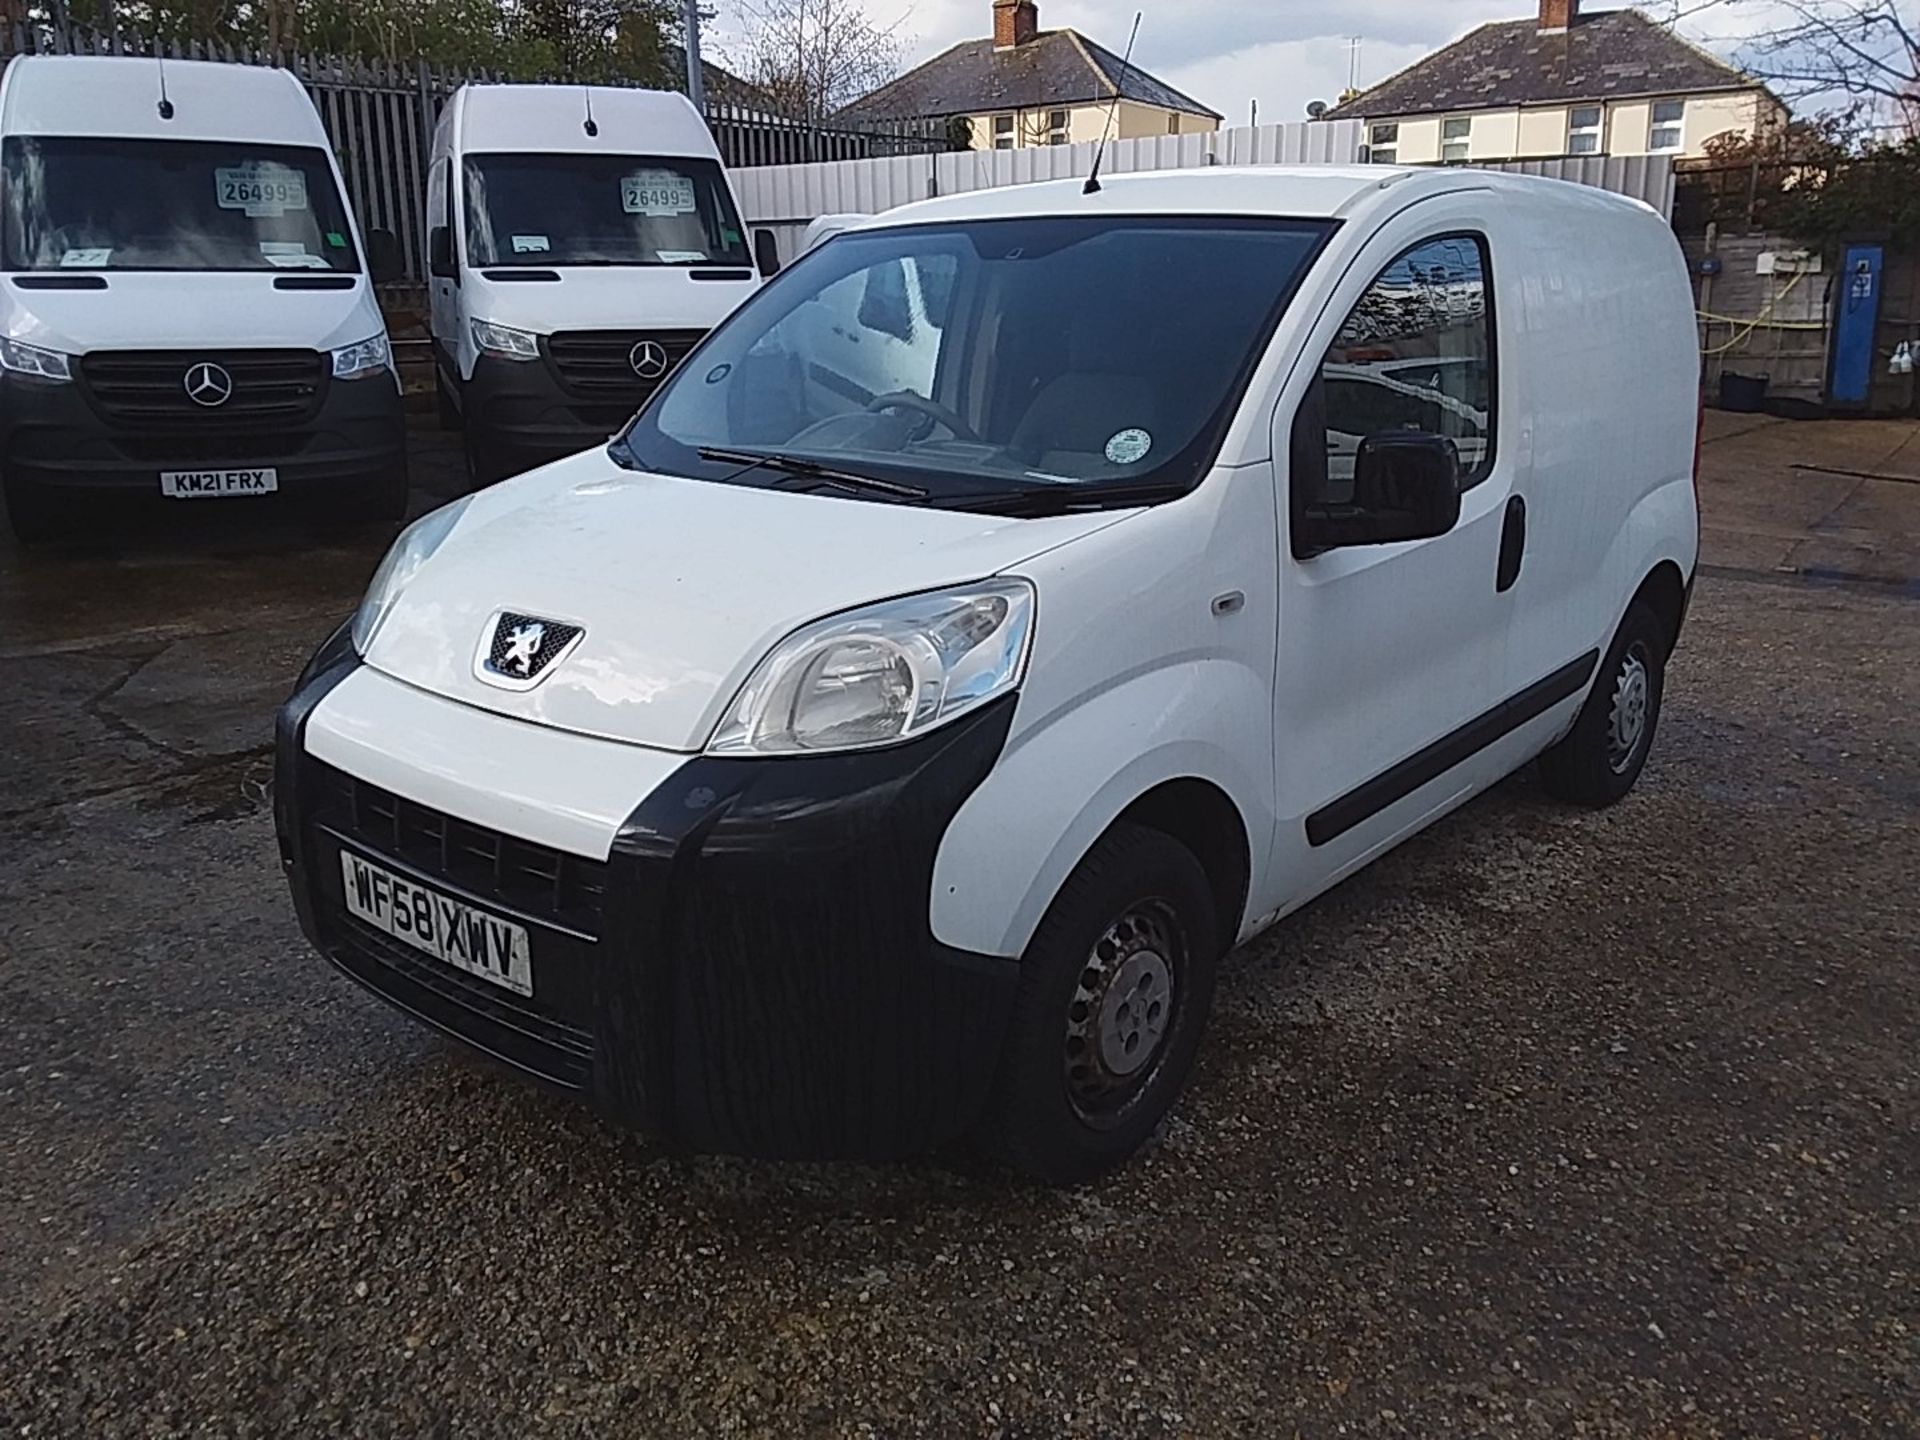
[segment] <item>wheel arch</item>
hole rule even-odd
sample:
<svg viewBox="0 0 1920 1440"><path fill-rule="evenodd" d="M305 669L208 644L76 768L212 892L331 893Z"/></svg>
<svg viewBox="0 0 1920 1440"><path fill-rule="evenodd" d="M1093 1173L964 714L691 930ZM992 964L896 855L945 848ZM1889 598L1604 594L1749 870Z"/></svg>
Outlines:
<svg viewBox="0 0 1920 1440"><path fill-rule="evenodd" d="M1670 559L1663 559L1657 563L1641 582L1629 605L1643 604L1661 618L1666 637L1666 649L1669 656L1675 647L1687 607L1687 583L1677 563Z"/></svg>
<svg viewBox="0 0 1920 1440"><path fill-rule="evenodd" d="M1125 822L1160 831L1190 851L1201 865L1212 891L1223 952L1234 944L1242 925L1251 879L1251 844L1245 820L1232 798L1215 783L1196 777L1184 777L1160 782L1128 804L1102 834Z"/></svg>

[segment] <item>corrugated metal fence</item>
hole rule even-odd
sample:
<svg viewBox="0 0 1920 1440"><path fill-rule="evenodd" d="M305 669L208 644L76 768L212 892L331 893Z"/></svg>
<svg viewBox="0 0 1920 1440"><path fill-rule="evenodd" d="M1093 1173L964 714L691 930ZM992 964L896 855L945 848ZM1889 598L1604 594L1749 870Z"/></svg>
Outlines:
<svg viewBox="0 0 1920 1440"><path fill-rule="evenodd" d="M932 196L1087 175L1097 146L1079 145L918 155L817 164L785 165L737 170L733 177L749 224L775 230L784 258L792 258L808 223L826 213L874 214ZM1361 122L1346 121L1231 128L1206 134L1141 138L1110 143L1103 165L1105 174L1243 164L1358 164L1364 135ZM1570 180L1639 198L1669 217L1673 206L1673 166L1666 157L1570 157L1562 159L1512 162L1484 167Z"/></svg>
<svg viewBox="0 0 1920 1440"><path fill-rule="evenodd" d="M513 77L485 70L452 70L416 63L371 62L299 55L281 56L218 43L153 41L124 31L108 33L80 25L0 24L0 58L33 53L144 55L285 67L309 90L339 159L351 203L363 227L390 229L399 239L406 266L405 288L424 285L426 244L425 181L432 131L444 102L460 85L542 77ZM705 118L729 167L860 160L864 157L915 154L946 145L943 129L926 121L880 122L859 127L821 124L776 112L755 95L729 98L712 85Z"/></svg>

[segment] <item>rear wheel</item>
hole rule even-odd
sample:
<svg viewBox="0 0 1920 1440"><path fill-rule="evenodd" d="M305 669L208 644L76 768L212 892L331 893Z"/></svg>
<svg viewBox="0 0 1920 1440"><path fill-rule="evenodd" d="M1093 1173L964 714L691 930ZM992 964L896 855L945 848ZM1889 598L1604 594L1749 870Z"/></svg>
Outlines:
<svg viewBox="0 0 1920 1440"><path fill-rule="evenodd" d="M1145 1141L1173 1106L1190 1072L1210 1008L1219 940L1218 922L1205 872L1189 850L1161 832L1123 822L1105 835L1069 877L1027 949L1014 1019L981 1136L984 1147L1025 1175L1054 1185L1084 1182L1125 1161Z"/></svg>
<svg viewBox="0 0 1920 1440"><path fill-rule="evenodd" d="M1596 809L1616 803L1631 790L1643 769L1655 735L1664 693L1664 666L1669 644L1669 629L1651 607L1639 601L1630 606L1571 732L1541 757L1540 770L1545 789L1557 798Z"/></svg>

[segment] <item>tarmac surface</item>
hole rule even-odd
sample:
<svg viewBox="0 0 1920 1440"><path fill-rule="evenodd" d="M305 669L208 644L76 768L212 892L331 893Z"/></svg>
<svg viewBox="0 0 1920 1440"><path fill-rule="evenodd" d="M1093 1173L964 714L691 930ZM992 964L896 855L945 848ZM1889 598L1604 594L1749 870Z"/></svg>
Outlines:
<svg viewBox="0 0 1920 1440"><path fill-rule="evenodd" d="M1914 1436L1920 1410L1920 483L1920 426L1758 424L1718 416L1706 451L1704 567L1650 767L1630 800L1601 815L1563 809L1520 774L1229 958L1190 1095L1145 1155L1107 1182L1075 1192L1029 1189L961 1154L885 1169L675 1159L477 1062L356 990L307 950L279 879L269 809L271 713L307 653L354 603L385 537L284 534L223 513L58 551L0 555L0 1435L1175 1435ZM452 491L451 447L420 436L417 509Z"/></svg>

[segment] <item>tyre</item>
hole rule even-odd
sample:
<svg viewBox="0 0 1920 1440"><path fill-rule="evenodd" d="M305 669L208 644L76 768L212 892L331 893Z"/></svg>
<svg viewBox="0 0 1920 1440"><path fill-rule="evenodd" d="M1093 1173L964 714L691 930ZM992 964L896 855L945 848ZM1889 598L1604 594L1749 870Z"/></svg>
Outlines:
<svg viewBox="0 0 1920 1440"><path fill-rule="evenodd" d="M980 1137L983 1149L1027 1176L1053 1185L1085 1182L1123 1162L1145 1141L1172 1107L1191 1069L1209 1013L1220 944L1219 923L1206 875L1191 851L1160 831L1121 822L1099 841L1068 878L1026 951L1015 1012Z"/></svg>
<svg viewBox="0 0 1920 1440"><path fill-rule="evenodd" d="M56 541L71 535L75 525L74 513L61 498L24 487L8 486L4 492L9 525L16 538L23 544L32 545Z"/></svg>
<svg viewBox="0 0 1920 1440"><path fill-rule="evenodd" d="M1616 803L1630 791L1643 769L1655 735L1664 692L1664 667L1669 647L1669 628L1651 607L1637 601L1630 606L1571 731L1540 758L1540 770L1545 789L1558 799L1597 809Z"/></svg>
<svg viewBox="0 0 1920 1440"><path fill-rule="evenodd" d="M450 432L459 431L463 426L462 416L454 401L443 372L436 363L435 368L435 387L437 420L440 430Z"/></svg>

